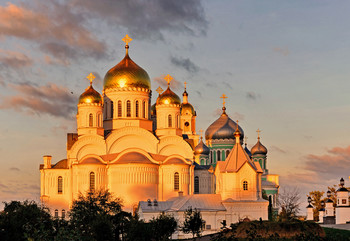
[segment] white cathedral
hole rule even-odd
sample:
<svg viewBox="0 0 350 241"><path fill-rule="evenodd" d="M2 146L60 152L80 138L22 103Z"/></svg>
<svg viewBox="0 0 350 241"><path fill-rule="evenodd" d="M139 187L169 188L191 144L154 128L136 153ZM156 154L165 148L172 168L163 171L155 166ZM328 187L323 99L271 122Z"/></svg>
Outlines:
<svg viewBox="0 0 350 241"><path fill-rule="evenodd" d="M106 189L123 200L124 210L138 212L141 218L148 220L161 212L172 213L179 221L183 220L183 212L190 207L200 210L205 221L207 232L219 231L223 219L229 224L245 219L267 219L269 201L262 198L264 193L276 209L280 176L268 173L266 155L268 150L260 143L260 136L251 150L243 146L244 133L242 128L225 113L225 96L223 95L224 104L222 114L208 128L205 133L205 144L196 132L196 112L188 100L186 85L182 100L171 89L171 76L167 75L168 88L164 91L159 87L155 104L151 105L151 82L148 74L130 58L128 52L130 39L127 35L124 39L126 52L124 59L105 74L102 96L92 86L93 75L89 74L90 85L80 97L77 106L77 133L67 133L67 158L53 164L49 155L43 156L44 164L40 165L41 181L41 201L57 216L64 216L80 193L94 192L99 189Z"/></svg>

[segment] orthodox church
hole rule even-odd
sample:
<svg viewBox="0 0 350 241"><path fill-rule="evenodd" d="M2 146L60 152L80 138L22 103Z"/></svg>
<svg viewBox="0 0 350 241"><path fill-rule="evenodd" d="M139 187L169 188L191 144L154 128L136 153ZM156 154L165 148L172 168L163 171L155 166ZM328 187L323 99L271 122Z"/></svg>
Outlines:
<svg viewBox="0 0 350 241"><path fill-rule="evenodd" d="M250 151L245 143L243 148L244 130L226 114L225 100L226 96L222 95L223 101L222 114L205 130L205 140L196 133L196 120L197 114L194 108L189 102L189 96L185 87L182 100L171 88L171 76L167 75L165 79L168 85L166 90L157 89L158 95L154 104L151 103L151 82L148 73L131 59L128 52L130 39L127 35L124 39L126 52L125 57L107 72L104 78L102 95L93 88L93 74L89 75L90 84L80 96L77 106L77 133L67 133L67 158L53 164L49 155L43 157L44 163L40 165L41 181L41 201L51 209L55 216L64 216L80 193L93 192L99 189L107 189L122 200L126 210L138 212L141 217L147 220L160 212L169 212L180 217L185 209L191 207L201 210L207 229L217 229L221 220L227 220L228 224L245 218L254 219L267 219L269 202L261 197L268 198L274 207L276 206L279 184L279 176L269 174L267 167L267 149L260 141L259 133L257 142Z"/></svg>

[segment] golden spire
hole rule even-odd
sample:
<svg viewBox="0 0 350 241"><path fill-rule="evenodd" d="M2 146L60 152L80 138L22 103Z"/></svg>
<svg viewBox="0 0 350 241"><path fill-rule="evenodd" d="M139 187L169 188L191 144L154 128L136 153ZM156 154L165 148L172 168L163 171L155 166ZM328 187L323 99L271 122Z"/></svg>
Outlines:
<svg viewBox="0 0 350 241"><path fill-rule="evenodd" d="M200 137L202 141L203 135L203 129L200 129Z"/></svg>
<svg viewBox="0 0 350 241"><path fill-rule="evenodd" d="M186 92L186 88L187 82L184 82L184 87Z"/></svg>
<svg viewBox="0 0 350 241"><path fill-rule="evenodd" d="M260 140L260 134L261 130L259 129L258 128L256 132L258 133L258 140Z"/></svg>
<svg viewBox="0 0 350 241"><path fill-rule="evenodd" d="M125 44L126 54L128 54L128 51L129 45L127 44L133 40L126 34L126 35L122 40L125 42L126 46Z"/></svg>
<svg viewBox="0 0 350 241"><path fill-rule="evenodd" d="M236 127L236 132L240 132L239 129L239 123L238 125L239 121L240 120L236 120L237 128Z"/></svg>
<svg viewBox="0 0 350 241"><path fill-rule="evenodd" d="M173 77L168 74L164 79L167 81L168 85L169 88L170 85L171 80L172 82Z"/></svg>
<svg viewBox="0 0 350 241"><path fill-rule="evenodd" d="M92 82L95 78L95 76L91 73L86 77L90 82L90 86L92 86Z"/></svg>
<svg viewBox="0 0 350 241"><path fill-rule="evenodd" d="M157 91L159 95L163 92L163 90L160 86L155 90Z"/></svg>

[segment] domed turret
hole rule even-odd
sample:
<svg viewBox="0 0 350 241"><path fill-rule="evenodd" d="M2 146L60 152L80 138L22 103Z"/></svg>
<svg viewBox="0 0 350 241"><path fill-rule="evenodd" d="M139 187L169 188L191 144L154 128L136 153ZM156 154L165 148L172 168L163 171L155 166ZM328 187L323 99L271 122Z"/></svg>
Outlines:
<svg viewBox="0 0 350 241"><path fill-rule="evenodd" d="M168 85L168 87L162 94L161 93L157 99L156 104L159 105L179 105L181 104L181 100L180 100L179 96L172 91L170 89Z"/></svg>
<svg viewBox="0 0 350 241"><path fill-rule="evenodd" d="M107 72L104 79L104 90L111 88L142 88L150 90L151 88L151 84L150 79L148 73L144 69L139 66L129 57L128 52L128 47L129 49L128 43L132 40L127 36L123 39L126 43L126 54L123 60ZM130 39L124 39L128 37Z"/></svg>
<svg viewBox="0 0 350 241"><path fill-rule="evenodd" d="M259 134L258 135L258 140L256 144L252 147L251 152L252 156L260 154L261 155L266 155L268 151L267 152L267 148L263 145L262 145L260 141L260 137ZM259 130L258 130L258 133L261 131Z"/></svg>
<svg viewBox="0 0 350 241"><path fill-rule="evenodd" d="M201 140L199 144L195 147L194 152L195 155L209 155L210 151L210 150L203 142L202 138L201 136Z"/></svg>
<svg viewBox="0 0 350 241"><path fill-rule="evenodd" d="M91 84L90 85L85 91L85 92L80 95L78 104L101 104L103 103L102 98L102 96L93 88Z"/></svg>
<svg viewBox="0 0 350 241"><path fill-rule="evenodd" d="M230 119L226 113L225 110L227 109L224 107L222 108L223 112L219 118L210 125L207 129L205 133L205 138L208 140L233 139L234 140L235 139L234 134L237 128L237 123ZM240 139L242 142L244 135L243 129L239 125L238 127L241 134Z"/></svg>

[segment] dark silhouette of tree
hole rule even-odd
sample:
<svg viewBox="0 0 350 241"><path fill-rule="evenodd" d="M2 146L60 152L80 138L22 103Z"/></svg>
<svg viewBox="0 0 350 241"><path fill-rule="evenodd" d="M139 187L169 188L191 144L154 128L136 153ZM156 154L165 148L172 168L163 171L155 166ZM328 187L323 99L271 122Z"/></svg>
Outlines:
<svg viewBox="0 0 350 241"><path fill-rule="evenodd" d="M279 195L278 202L279 206L281 209L281 211L279 215L279 219L283 221L287 220L291 220L296 218L300 210L300 194L298 189L297 188L289 189L284 188L280 194Z"/></svg>
<svg viewBox="0 0 350 241"><path fill-rule="evenodd" d="M175 231L177 227L177 222L175 218L173 216L166 214L163 211L157 218L153 218L149 221L152 231L153 240L157 241L161 241L168 240Z"/></svg>
<svg viewBox="0 0 350 241"><path fill-rule="evenodd" d="M203 226L205 223L206 222L202 219L200 211L199 211L196 209L192 210L192 208L190 208L186 210L184 214L185 215L185 219L182 227L182 231L185 233L192 233L193 237L200 237L203 230Z"/></svg>
<svg viewBox="0 0 350 241"><path fill-rule="evenodd" d="M53 231L53 226L51 216L47 208L41 207L37 205L34 201L27 201L21 202L17 201L5 202L4 210L0 214L0 240L5 241L37 240L52 240Z"/></svg>

